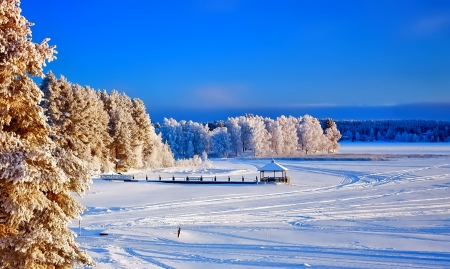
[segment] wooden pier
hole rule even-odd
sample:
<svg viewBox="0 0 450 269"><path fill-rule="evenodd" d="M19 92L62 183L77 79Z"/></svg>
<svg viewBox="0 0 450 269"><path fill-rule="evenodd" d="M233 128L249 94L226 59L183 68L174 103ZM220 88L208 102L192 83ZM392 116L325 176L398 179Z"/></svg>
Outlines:
<svg viewBox="0 0 450 269"><path fill-rule="evenodd" d="M227 178L207 177L200 176L200 177L196 176L178 177L173 176L169 178L161 178L160 176L158 180L145 179L148 182L173 183L184 184L258 184L258 179L257 175L254 179L247 179L246 181L244 177L242 177L239 179L233 179L229 177Z"/></svg>
<svg viewBox="0 0 450 269"><path fill-rule="evenodd" d="M104 174L100 176L101 179L109 181L132 182L138 182L138 180L133 178L135 177L132 175L113 174L112 174Z"/></svg>

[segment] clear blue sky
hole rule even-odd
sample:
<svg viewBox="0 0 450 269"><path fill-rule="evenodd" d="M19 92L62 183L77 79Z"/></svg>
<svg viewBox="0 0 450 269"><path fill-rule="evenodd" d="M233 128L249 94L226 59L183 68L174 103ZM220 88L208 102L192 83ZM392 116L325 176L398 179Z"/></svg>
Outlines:
<svg viewBox="0 0 450 269"><path fill-rule="evenodd" d="M138 0L134 1L99 0L89 1L23 0L21 6L25 17L36 25L32 27L33 41L39 42L46 37L51 38L50 44L57 45L58 59L50 63L46 69L65 76L72 82L110 91L114 89L143 100L152 118L160 121L163 116L197 120L222 119L237 113L263 113L269 111L297 116L307 113L317 117L352 118L416 118L419 110L429 113L437 106L436 112L424 118L450 119L450 1L319 1L249 1L227 0L161 1ZM409 107L398 115L394 111L402 108Z"/></svg>

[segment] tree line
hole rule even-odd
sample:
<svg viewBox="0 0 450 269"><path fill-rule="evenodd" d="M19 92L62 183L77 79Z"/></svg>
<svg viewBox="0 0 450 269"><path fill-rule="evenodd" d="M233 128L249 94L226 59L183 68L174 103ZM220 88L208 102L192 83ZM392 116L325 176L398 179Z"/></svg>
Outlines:
<svg viewBox="0 0 450 269"><path fill-rule="evenodd" d="M410 142L450 142L450 121L422 120L360 120L356 121L352 120L348 120L344 121L337 121L339 131L342 133L342 139L356 141L387 141Z"/></svg>
<svg viewBox="0 0 450 269"><path fill-rule="evenodd" d="M240 156L250 149L254 156L260 157L269 156L290 156L313 153L333 152L339 148L338 140L342 137L334 120L328 119L323 127L319 120L309 115L301 117L281 116L276 119L266 118L249 114L244 116L230 118L226 121L220 121L213 124L204 124L191 121L179 121L165 118L162 125L158 124L157 132L161 134L163 139L170 147L175 156L179 158L189 158L204 153L212 153L219 157Z"/></svg>

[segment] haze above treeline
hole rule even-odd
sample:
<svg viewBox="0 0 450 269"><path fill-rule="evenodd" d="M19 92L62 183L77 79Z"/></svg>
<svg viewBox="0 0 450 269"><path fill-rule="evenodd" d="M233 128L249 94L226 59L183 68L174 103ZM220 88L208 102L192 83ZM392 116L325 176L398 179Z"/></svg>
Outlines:
<svg viewBox="0 0 450 269"><path fill-rule="evenodd" d="M265 117L275 118L281 115L301 116L307 114L309 114L320 119L331 118L335 120L399 120L406 119L411 120L418 119L425 120L450 121L450 103L416 103L401 105L371 106L300 106L296 107L287 105L278 107L271 106L255 108L250 101L248 107L223 109L225 108L202 108L201 104L192 104L190 108L180 107L174 106L170 108L158 108L147 107L147 111L150 115L153 122L163 123L164 118L174 118L180 120L190 120L198 122L209 122L221 120L225 120L229 117L234 117L249 114L259 115Z"/></svg>

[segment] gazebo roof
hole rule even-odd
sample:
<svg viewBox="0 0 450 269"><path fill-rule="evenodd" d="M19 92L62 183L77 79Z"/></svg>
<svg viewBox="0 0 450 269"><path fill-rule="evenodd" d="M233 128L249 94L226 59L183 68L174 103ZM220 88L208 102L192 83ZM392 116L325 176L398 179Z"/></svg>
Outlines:
<svg viewBox="0 0 450 269"><path fill-rule="evenodd" d="M258 169L258 171L271 171L278 172L290 170L286 168L277 163L273 160L272 161L272 162Z"/></svg>

